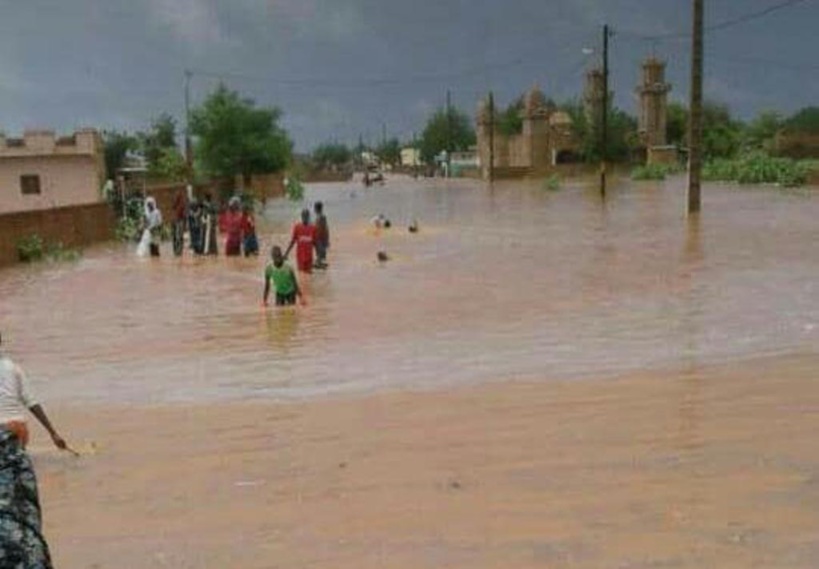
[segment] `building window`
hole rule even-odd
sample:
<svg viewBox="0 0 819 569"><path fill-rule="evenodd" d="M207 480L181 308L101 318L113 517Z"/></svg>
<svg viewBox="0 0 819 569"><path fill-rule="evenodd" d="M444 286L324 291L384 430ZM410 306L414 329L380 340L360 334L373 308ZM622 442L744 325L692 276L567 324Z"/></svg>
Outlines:
<svg viewBox="0 0 819 569"><path fill-rule="evenodd" d="M21 194L26 195L41 194L40 179L39 175L22 175L20 179Z"/></svg>

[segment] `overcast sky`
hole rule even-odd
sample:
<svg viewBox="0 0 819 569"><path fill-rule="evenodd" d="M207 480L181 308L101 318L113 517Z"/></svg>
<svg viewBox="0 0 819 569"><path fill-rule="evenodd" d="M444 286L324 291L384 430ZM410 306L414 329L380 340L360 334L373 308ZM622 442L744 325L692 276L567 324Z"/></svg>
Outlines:
<svg viewBox="0 0 819 569"><path fill-rule="evenodd" d="M602 24L607 21L616 33L611 40L611 80L618 107L636 113L635 90L641 59L652 52L667 60L673 98L684 100L688 93L689 39L670 36L690 30L690 0L335 0L0 0L0 129L13 137L28 128L51 128L64 133L81 126L135 130L145 128L156 114L167 111L181 120L184 115L184 69L192 69L191 93L193 105L200 102L220 79L262 105L277 105L299 151L328 140L378 142L385 123L388 136L411 137L451 90L453 103L473 115L479 97L492 88L500 105L535 84L558 101L580 95L583 72L599 58ZM727 103L746 119L767 108L789 113L805 105L819 105L819 33L819 0L805 0L758 18L709 33L706 38L706 97ZM733 20L778 4L784 0L706 0L706 26ZM645 38L658 35L667 37L653 41ZM584 56L584 47L596 50Z"/></svg>

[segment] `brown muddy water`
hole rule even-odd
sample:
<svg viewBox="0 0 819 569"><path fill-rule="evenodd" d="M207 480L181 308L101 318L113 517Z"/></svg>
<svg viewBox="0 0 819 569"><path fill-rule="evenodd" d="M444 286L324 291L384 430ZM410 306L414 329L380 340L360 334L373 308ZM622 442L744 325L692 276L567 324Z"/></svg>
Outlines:
<svg viewBox="0 0 819 569"><path fill-rule="evenodd" d="M38 472L47 535L57 567L253 569L316 567L339 569L496 568L815 568L819 559L819 381L819 225L819 194L707 185L701 218L685 218L683 179L657 184L620 183L602 204L595 189L576 182L551 193L538 184L391 180L386 186L367 189L353 184L310 186L306 201L324 200L332 227L331 269L302 279L310 299L307 308L261 309L263 259L173 259L166 244L160 261L136 259L133 247L112 244L90 249L77 264L22 266L0 271L0 323L9 352L24 365L57 426L83 456L76 459L55 451L37 426L30 447ZM263 248L284 243L300 205L272 202L259 219ZM392 218L393 228L377 235L367 221L380 212ZM392 258L384 265L375 260L380 249ZM406 231L416 218L421 232Z"/></svg>
<svg viewBox="0 0 819 569"><path fill-rule="evenodd" d="M594 377L637 370L679 368L766 355L815 352L819 346L819 194L717 185L705 187L704 211L698 220L684 215L684 181L681 177L662 184L621 181L602 203L594 187L568 182L558 191L547 191L540 183L421 180L394 178L385 186L366 189L355 183L309 186L305 203L323 199L331 226L330 270L301 278L310 302L305 309L261 309L262 273L266 259L174 258L167 243L160 261L135 258L133 246L109 245L91 248L78 263L14 267L0 272L0 312L6 345L29 370L36 389L46 400L66 403L109 402L145 404L237 400L285 400L395 388L433 388L491 380ZM285 242L301 205L275 200L258 217L262 250ZM393 227L377 235L368 220L380 212L392 219ZM413 218L421 225L417 235L406 230ZM384 249L392 259L381 265L375 258Z"/></svg>

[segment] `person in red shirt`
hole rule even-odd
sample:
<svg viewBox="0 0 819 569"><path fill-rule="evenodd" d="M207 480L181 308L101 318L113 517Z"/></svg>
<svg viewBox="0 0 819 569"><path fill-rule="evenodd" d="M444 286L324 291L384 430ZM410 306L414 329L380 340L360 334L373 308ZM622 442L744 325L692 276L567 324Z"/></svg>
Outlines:
<svg viewBox="0 0 819 569"><path fill-rule="evenodd" d="M245 257L253 255L258 255L259 248L258 244L258 240L256 235L255 224L252 207L249 205L245 205L242 217L242 228L244 253Z"/></svg>
<svg viewBox="0 0 819 569"><path fill-rule="evenodd" d="M303 209L301 213L301 223L297 223L293 228L291 240L284 255L285 260L289 255L291 250L295 244L297 248L296 254L297 266L299 271L310 273L313 267L313 253L316 243L316 228L310 221L310 213L309 209Z"/></svg>
<svg viewBox="0 0 819 569"><path fill-rule="evenodd" d="M224 231L227 235L225 247L226 256L239 256L241 253L241 249L243 222L242 215L240 209L240 199L235 196L230 200L228 209L225 215L224 224Z"/></svg>

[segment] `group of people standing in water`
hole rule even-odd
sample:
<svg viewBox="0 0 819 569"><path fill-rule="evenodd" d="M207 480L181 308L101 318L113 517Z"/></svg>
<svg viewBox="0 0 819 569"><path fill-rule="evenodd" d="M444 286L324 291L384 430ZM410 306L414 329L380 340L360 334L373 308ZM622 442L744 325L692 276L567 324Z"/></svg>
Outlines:
<svg viewBox="0 0 819 569"><path fill-rule="evenodd" d="M217 231L225 235L224 250L225 256L250 256L258 254L259 246L252 209L249 205L242 206L240 198L235 196L230 199L226 210L218 215L210 194L206 194L201 202L194 199L188 200L184 190L176 194L173 206L172 234L174 255L179 256L183 255L186 231L190 237L190 249L197 255L218 255ZM322 202L317 201L312 209L316 219L311 219L311 211L305 208L301 212L300 221L293 226L289 243L284 251L278 244L271 249L271 262L265 267L263 302L266 306L271 289L275 290L276 305L295 304L297 299L303 300L296 273L286 260L295 247L296 255L296 267L299 272L310 273L314 270L324 270L328 267L327 256L330 245L330 235L329 226ZM154 198L148 197L145 201L145 231L151 235L150 248L151 256L159 256L159 247L162 217Z"/></svg>
<svg viewBox="0 0 819 569"><path fill-rule="evenodd" d="M180 190L175 197L172 207L173 211L172 230L173 251L175 256L182 256L185 246L185 233L189 233L189 247L195 255L219 255L218 231L226 235L224 251L227 256L257 255L259 249L252 207L248 204L243 206L239 197L235 196L230 199L227 207L222 213L218 212L210 194L205 194L202 200L192 199L188 200L184 191ZM158 257L162 220L161 214L153 197L148 197L145 201L144 229L151 234L150 247L151 256Z"/></svg>

